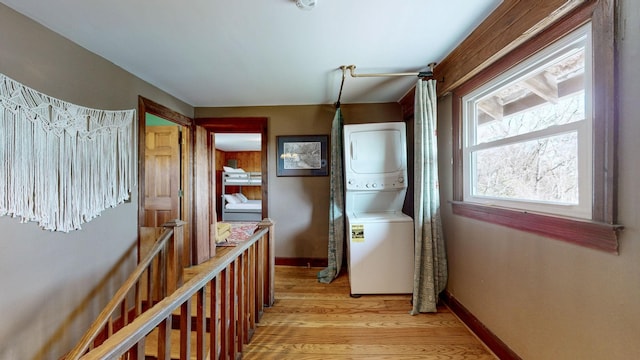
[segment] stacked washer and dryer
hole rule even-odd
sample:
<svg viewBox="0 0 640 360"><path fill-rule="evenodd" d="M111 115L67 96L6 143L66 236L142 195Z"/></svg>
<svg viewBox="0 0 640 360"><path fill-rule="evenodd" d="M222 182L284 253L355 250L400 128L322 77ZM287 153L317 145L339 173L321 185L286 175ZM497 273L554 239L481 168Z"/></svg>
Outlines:
<svg viewBox="0 0 640 360"><path fill-rule="evenodd" d="M403 122L344 125L345 160L344 164L345 180L345 203L347 234L347 253L349 278L352 296L364 294L390 294L411 293L413 289L414 255L414 228L413 219L402 212L403 206L407 191L407 161L406 128Z"/></svg>

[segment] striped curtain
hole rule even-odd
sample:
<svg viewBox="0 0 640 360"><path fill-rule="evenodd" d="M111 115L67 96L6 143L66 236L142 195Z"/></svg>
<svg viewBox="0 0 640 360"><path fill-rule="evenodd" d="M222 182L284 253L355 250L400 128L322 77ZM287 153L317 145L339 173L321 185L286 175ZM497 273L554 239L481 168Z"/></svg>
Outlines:
<svg viewBox="0 0 640 360"><path fill-rule="evenodd" d="M447 280L447 262L440 215L440 205L437 154L437 109L436 80L419 80L416 86L414 112L415 131L414 146L414 212L415 260L412 315L422 312L435 312L439 294L444 290Z"/></svg>
<svg viewBox="0 0 640 360"><path fill-rule="evenodd" d="M330 181L329 227L328 250L328 267L319 272L317 276L320 282L325 283L329 283L339 275L341 268L344 250L345 232L344 203L343 156L343 120L340 108L338 105L332 124L331 139Z"/></svg>

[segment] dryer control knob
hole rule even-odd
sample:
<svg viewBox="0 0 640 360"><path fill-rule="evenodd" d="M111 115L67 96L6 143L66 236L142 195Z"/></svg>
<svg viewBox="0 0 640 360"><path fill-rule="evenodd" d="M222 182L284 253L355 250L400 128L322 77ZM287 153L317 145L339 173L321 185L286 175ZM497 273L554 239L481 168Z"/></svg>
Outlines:
<svg viewBox="0 0 640 360"><path fill-rule="evenodd" d="M398 180L399 183L403 183L404 182L404 178L403 177L399 177Z"/></svg>
<svg viewBox="0 0 640 360"><path fill-rule="evenodd" d="M377 188L377 184L375 183L373 183L372 186L373 188Z"/></svg>
<svg viewBox="0 0 640 360"><path fill-rule="evenodd" d="M367 188L370 188L371 186L368 182L366 185Z"/></svg>
<svg viewBox="0 0 640 360"><path fill-rule="evenodd" d="M355 182L353 179L349 179L348 182L349 185L353 185Z"/></svg>

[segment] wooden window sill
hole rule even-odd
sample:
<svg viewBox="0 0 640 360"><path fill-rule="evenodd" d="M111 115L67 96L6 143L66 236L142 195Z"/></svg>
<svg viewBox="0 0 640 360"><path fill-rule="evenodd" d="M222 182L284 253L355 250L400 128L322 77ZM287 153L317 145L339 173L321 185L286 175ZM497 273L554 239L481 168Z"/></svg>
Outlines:
<svg viewBox="0 0 640 360"><path fill-rule="evenodd" d="M460 201L451 201L453 213L459 215L532 233L611 253L618 254L618 233L624 228L620 225L610 224L587 220L548 215L487 205L476 204Z"/></svg>

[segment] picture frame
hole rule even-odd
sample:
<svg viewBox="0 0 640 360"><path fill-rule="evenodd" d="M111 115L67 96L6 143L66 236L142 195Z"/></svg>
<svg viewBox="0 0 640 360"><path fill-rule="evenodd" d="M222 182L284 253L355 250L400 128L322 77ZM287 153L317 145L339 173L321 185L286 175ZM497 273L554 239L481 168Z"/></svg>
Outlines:
<svg viewBox="0 0 640 360"><path fill-rule="evenodd" d="M277 176L281 177L288 176L328 176L328 135L299 135L297 136L276 136L277 142Z"/></svg>

